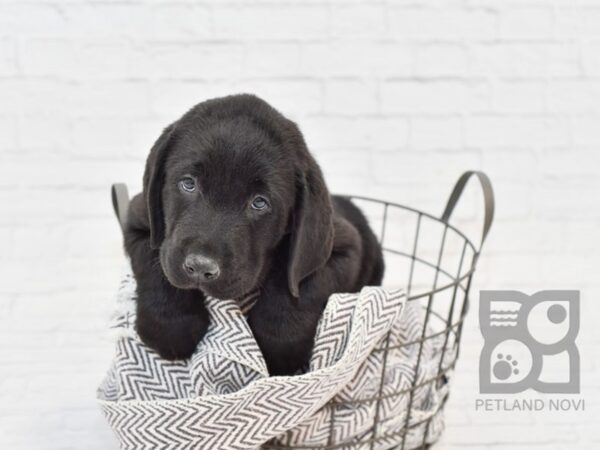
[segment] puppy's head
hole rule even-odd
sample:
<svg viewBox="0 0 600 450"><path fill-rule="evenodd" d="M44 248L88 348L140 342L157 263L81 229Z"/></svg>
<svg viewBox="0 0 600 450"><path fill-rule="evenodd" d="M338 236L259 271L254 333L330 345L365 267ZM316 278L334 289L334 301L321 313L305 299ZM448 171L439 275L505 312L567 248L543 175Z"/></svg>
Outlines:
<svg viewBox="0 0 600 450"><path fill-rule="evenodd" d="M172 285L184 289L198 289L216 298L237 298L259 286L269 270L283 270L272 265L283 265L290 293L298 298L300 282L325 263L330 255L333 243L332 209L330 199L320 169L309 153L300 132L295 124L285 118L265 102L251 95L237 95L207 101L199 104L166 129L153 146L147 161L144 177L144 192L151 230L151 246L160 249L160 260L164 273Z"/></svg>

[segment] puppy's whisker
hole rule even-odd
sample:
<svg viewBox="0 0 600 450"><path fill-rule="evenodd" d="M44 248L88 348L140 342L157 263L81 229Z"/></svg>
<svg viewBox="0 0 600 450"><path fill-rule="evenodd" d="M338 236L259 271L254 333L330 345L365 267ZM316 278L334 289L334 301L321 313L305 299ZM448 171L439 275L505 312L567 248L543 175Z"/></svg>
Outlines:
<svg viewBox="0 0 600 450"><path fill-rule="evenodd" d="M157 270L162 270L162 264L161 264L159 259L157 257L155 260L151 261L150 267L154 270L159 269Z"/></svg>

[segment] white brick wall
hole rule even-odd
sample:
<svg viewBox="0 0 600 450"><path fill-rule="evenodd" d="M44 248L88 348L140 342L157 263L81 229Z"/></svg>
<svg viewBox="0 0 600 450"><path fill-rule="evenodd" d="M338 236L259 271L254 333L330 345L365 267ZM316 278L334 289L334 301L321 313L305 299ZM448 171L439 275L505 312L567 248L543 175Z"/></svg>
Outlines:
<svg viewBox="0 0 600 450"><path fill-rule="evenodd" d="M4 449L113 449L117 446L94 402L94 391L113 352L105 331L121 260L121 238L109 205L109 183L121 180L138 189L146 153L162 127L200 100L232 92L254 91L299 122L334 191L367 193L439 213L454 180L467 168L487 170L495 185L498 205L496 221L473 290L474 306L467 321L464 349L448 411L448 429L439 448L594 449L600 445L598 429L600 390L599 329L600 161L600 0L443 0L332 1L101 0L1 0L0 5L0 249L0 443ZM583 365L582 383L587 412L577 414L475 413L477 358L482 343L477 326L477 291L483 289L581 288L583 311L579 344ZM475 229L480 198L476 190L465 198L463 226Z"/></svg>

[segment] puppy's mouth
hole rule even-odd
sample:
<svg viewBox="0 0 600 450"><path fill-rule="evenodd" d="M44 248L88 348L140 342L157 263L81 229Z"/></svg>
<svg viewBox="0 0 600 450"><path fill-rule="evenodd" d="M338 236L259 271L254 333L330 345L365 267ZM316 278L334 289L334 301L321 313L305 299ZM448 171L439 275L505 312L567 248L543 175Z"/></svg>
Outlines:
<svg viewBox="0 0 600 450"><path fill-rule="evenodd" d="M245 288L246 285L240 277L233 279L225 279L209 283L201 283L183 279L181 280L175 280L169 279L170 283L174 286L180 289L190 290L194 289L199 290L206 295L219 299L232 299L236 300L245 297L249 290Z"/></svg>
<svg viewBox="0 0 600 450"><path fill-rule="evenodd" d="M219 283L211 283L209 284L199 283L195 288L201 291L206 295L219 299L236 299L241 298L246 294L241 278L237 278L233 280L224 280Z"/></svg>

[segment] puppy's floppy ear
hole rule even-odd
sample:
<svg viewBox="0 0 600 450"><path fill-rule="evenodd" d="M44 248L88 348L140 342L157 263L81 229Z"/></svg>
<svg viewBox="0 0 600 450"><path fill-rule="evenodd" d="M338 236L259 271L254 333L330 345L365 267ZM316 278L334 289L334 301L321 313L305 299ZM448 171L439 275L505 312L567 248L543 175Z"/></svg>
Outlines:
<svg viewBox="0 0 600 450"><path fill-rule="evenodd" d="M162 190L164 183L164 168L166 157L168 153L171 139L175 125L175 123L168 126L159 137L151 149L146 164L143 180L143 189L150 228L150 239L151 247L155 249L159 248L164 239L165 231L165 227L162 200Z"/></svg>
<svg viewBox="0 0 600 450"><path fill-rule="evenodd" d="M306 150L304 165L305 167L298 170L296 182L296 201L293 214L289 252L288 271L288 283L290 292L295 298L299 298L299 284L304 279L326 263L332 252L334 235L333 226L333 219L331 199L319 167Z"/></svg>

